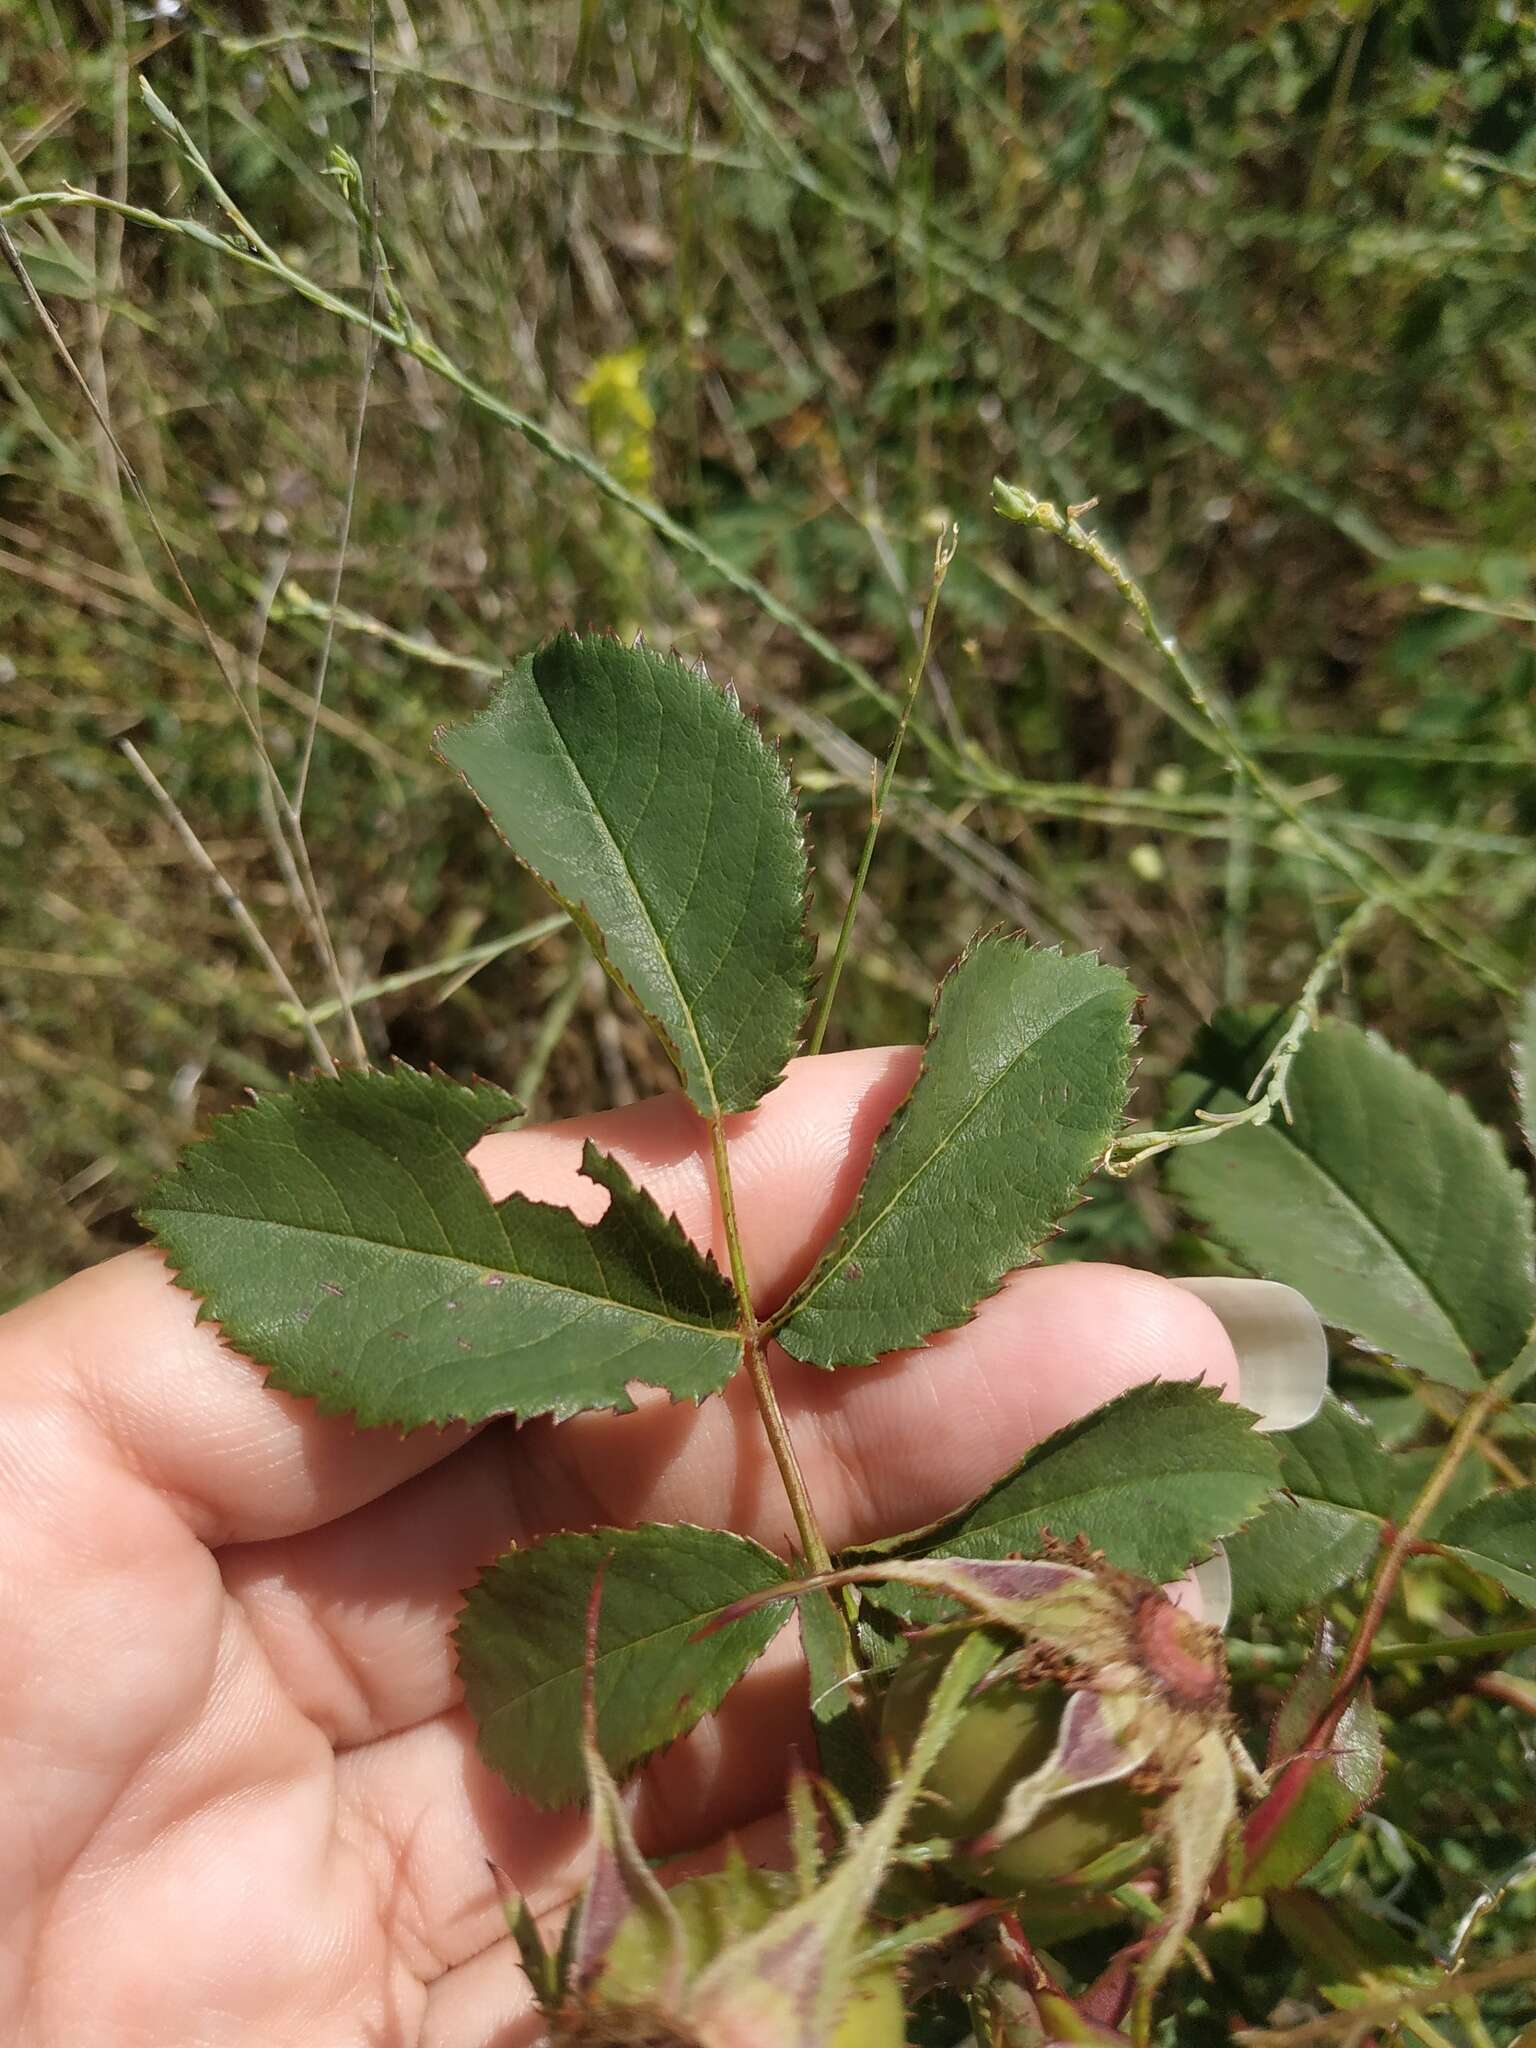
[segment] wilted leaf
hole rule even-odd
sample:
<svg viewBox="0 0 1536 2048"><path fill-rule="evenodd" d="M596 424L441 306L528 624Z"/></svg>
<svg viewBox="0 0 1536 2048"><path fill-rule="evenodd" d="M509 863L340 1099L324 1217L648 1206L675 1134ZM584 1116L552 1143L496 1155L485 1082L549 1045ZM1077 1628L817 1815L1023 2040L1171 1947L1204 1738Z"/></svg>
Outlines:
<svg viewBox="0 0 1536 2048"><path fill-rule="evenodd" d="M1288 1091L1294 1120L1241 1129L1172 1155L1167 1176L1176 1195L1238 1260L1305 1293L1325 1320L1440 1382L1473 1390L1516 1357L1533 1313L1533 1236L1529 1195L1493 1136L1461 1101L1376 1038L1351 1026L1328 1022L1310 1033L1292 1069ZM1204 1033L1193 1064L1199 1105L1218 1112L1239 1108L1262 1053L1262 1034L1251 1019L1228 1014Z"/></svg>
<svg viewBox="0 0 1536 2048"><path fill-rule="evenodd" d="M976 1303L1037 1251L1106 1149L1121 1121L1129 1075L1133 992L1122 974L1089 956L1065 957L1008 936L980 939L942 985L920 1076L878 1144L852 1217L778 1321L778 1339L792 1356L822 1365L862 1364L969 1319Z"/></svg>
<svg viewBox="0 0 1536 2048"><path fill-rule="evenodd" d="M786 1609L776 1604L725 1622L701 1640L697 1632L733 1603L781 1583L786 1569L771 1553L738 1535L682 1525L560 1534L527 1549L510 1552L483 1571L467 1597L455 1634L460 1669L483 1756L517 1790L550 1807L578 1799L584 1786L581 1734L586 1602L596 1571L605 1568L594 1675L599 1746L610 1768L621 1771L679 1735L716 1706L782 1627Z"/></svg>
<svg viewBox="0 0 1536 2048"><path fill-rule="evenodd" d="M1523 1603L1536 1607L1536 1486L1525 1486L1491 1494L1457 1515L1439 1535L1439 1540L1472 1567L1492 1577Z"/></svg>
<svg viewBox="0 0 1536 2048"><path fill-rule="evenodd" d="M1277 1439L1283 1492L1252 1525L1229 1539L1226 1546L1232 1573L1234 1618L1265 1612L1281 1618L1297 1615L1364 1570L1379 1549L1385 1519L1395 1508L1398 1491L1397 1460L1382 1449L1372 1429L1330 1394L1313 1421Z"/></svg>
<svg viewBox="0 0 1536 2048"><path fill-rule="evenodd" d="M1158 1834L1165 1844L1168 1873L1163 1918L1152 1947L1137 1971L1137 2008L1144 2015L1152 1994L1173 1965L1221 1858L1237 1813L1236 1779L1223 1732L1213 1730L1203 1736L1159 1812ZM1137 2028L1138 2038L1144 2038L1144 2028Z"/></svg>
<svg viewBox="0 0 1536 2048"><path fill-rule="evenodd" d="M1176 1381L1141 1384L1033 1447L1010 1473L959 1515L931 1528L854 1555L888 1554L894 1550L977 1558L1000 1558L1034 1552L1047 1532L1065 1542L1081 1534L1115 1564L1154 1580L1168 1580L1256 1513L1279 1479L1277 1440L1254 1430L1249 1413L1223 1400L1215 1390Z"/></svg>
<svg viewBox="0 0 1536 2048"><path fill-rule="evenodd" d="M565 1209L513 1197L493 1205L464 1155L476 1138L518 1112L512 1097L484 1084L471 1088L404 1068L307 1081L220 1119L156 1188L142 1215L186 1288L200 1296L230 1342L268 1369L274 1384L371 1425L415 1426L507 1414L568 1416L589 1408L629 1408L626 1383L643 1382L694 1399L721 1387L740 1361L732 1294L720 1273L614 1162L588 1146L583 1170L612 1196L606 1215L590 1231Z"/></svg>
<svg viewBox="0 0 1536 2048"><path fill-rule="evenodd" d="M730 695L678 659L607 637L564 634L517 662L487 708L471 722L439 732L439 752L463 775L514 853L577 921L613 978L635 999L665 1044L692 1101L705 1115L748 1109L775 1083L798 1041L806 1006L811 951L803 927L807 871L800 828L786 779L774 755Z"/></svg>

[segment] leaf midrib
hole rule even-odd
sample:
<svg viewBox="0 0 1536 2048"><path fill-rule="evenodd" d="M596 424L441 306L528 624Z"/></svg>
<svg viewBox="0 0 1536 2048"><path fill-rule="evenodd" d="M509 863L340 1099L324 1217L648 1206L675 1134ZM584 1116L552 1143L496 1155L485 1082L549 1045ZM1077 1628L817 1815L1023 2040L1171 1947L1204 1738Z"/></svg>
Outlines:
<svg viewBox="0 0 1536 2048"><path fill-rule="evenodd" d="M1315 1172L1364 1223L1368 1233L1389 1251L1401 1269L1413 1279L1441 1316L1445 1326L1467 1363L1480 1380L1484 1377L1449 1306L1436 1291L1430 1280L1420 1273L1405 1249L1392 1234L1363 1208L1357 1198L1315 1152L1305 1149L1293 1135L1277 1133Z"/></svg>
<svg viewBox="0 0 1536 2048"><path fill-rule="evenodd" d="M782 1332L812 1303L823 1288L842 1274L865 1241L956 1139L995 1089L1003 1084L1024 1061L1037 1052L1055 1032L1090 1004L1103 998L1106 992L1099 988L1083 996L1077 1003L1051 1020L1049 1026L1022 1048L968 1105L963 1116L950 1126L942 1139L895 1190L880 1210L844 1245L835 1261L797 1298L793 1300L770 1321L769 1329ZM923 1079L921 1071L904 1110L909 1107Z"/></svg>
<svg viewBox="0 0 1536 2048"><path fill-rule="evenodd" d="M729 1600L633 1638L606 1651L600 1650L593 1660L594 1674L616 1658L623 1658L632 1652L650 1649L679 1629L691 1627L696 1634L708 1622L748 1595L737 1591ZM493 1725L506 1714L524 1708L553 1686L568 1684L573 1677L581 1678L583 1662L577 1662L538 1680L535 1684L494 1708L481 1724L483 1728ZM790 1622L790 1609L786 1606L786 1612L773 1631L775 1635ZM772 1612L771 1605L765 1603L764 1613ZM753 1588L749 1592L772 1590Z"/></svg>
<svg viewBox="0 0 1536 2048"><path fill-rule="evenodd" d="M328 1240L341 1246L362 1245L408 1258L447 1264L478 1275L496 1271L509 1281L516 1281L590 1305L605 1304L681 1332L710 1335L735 1344L740 1339L734 1325L687 1321L621 1300L612 1294L596 1294L517 1269L467 1259L451 1250L442 1252L397 1243L358 1232L347 1233L268 1218L249 1218L228 1211L164 1208L144 1212L146 1222L159 1234L157 1215L212 1219L250 1229L289 1233L316 1240Z"/></svg>

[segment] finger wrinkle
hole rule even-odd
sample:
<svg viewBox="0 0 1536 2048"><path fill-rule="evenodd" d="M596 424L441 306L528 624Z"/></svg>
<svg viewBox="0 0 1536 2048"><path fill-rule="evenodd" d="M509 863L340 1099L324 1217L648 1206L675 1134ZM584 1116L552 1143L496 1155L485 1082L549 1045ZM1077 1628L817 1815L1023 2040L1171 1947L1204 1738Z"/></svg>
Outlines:
<svg viewBox="0 0 1536 2048"><path fill-rule="evenodd" d="M351 1749L414 1726L457 1702L462 1689L455 1669L450 1629L463 1590L493 1558L525 1542L529 1526L523 1500L525 1474L509 1453L518 1433L509 1425L492 1425L455 1456L405 1484L387 1499L294 1538L234 1547L219 1558L226 1588L241 1607L287 1693L339 1750Z"/></svg>

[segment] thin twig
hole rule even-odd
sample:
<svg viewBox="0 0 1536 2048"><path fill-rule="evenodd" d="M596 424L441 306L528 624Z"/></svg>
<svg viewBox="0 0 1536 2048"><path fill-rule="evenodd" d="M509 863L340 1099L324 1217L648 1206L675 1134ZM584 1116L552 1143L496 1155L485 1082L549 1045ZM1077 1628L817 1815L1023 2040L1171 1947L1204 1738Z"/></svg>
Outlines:
<svg viewBox="0 0 1536 2048"><path fill-rule="evenodd" d="M1311 2044L1359 2038L1370 2030L1396 2025L1410 2014L1423 2012L1489 1990L1536 1980L1536 1951L1527 1950L1475 1971L1450 1973L1432 1984L1399 1990L1387 1997L1352 2006L1287 2029L1239 2029L1232 2037L1239 2048L1311 2048Z"/></svg>
<svg viewBox="0 0 1536 2048"><path fill-rule="evenodd" d="M1147 642L1156 650L1187 697L1220 738L1227 757L1261 795L1291 825L1313 855L1346 876L1364 898L1379 896L1426 938L1503 994L1517 992L1502 967L1431 918L1414 896L1381 861L1342 846L1318 828L1290 790L1272 776L1256 756L1215 690L1207 683L1173 634L1162 626L1144 589L1099 539L1082 525L1073 507L1064 511L1028 490L997 479L994 483L994 503L1003 516L1051 535L1088 557L1117 589Z"/></svg>
<svg viewBox="0 0 1536 2048"><path fill-rule="evenodd" d="M353 521L366 419L379 343L372 324L377 308L381 259L380 252L377 160L378 140L377 76L375 66L375 7L370 3L368 19L367 68L369 122L369 190L366 237L369 250L367 315L370 325L365 332L363 369L358 391L343 514L326 622L300 754L292 801L295 816L301 818L323 702L335 628L335 607L339 603Z"/></svg>
<svg viewBox="0 0 1536 2048"><path fill-rule="evenodd" d="M866 885L877 840L908 727L928 663L940 594L958 543L958 526L946 526L936 543L931 581L916 655L889 751L873 791L870 818L807 1049L812 1055L821 1052L859 906Z"/></svg>
<svg viewBox="0 0 1536 2048"><path fill-rule="evenodd" d="M1240 1126L1266 1126L1278 1106L1288 1122L1292 1116L1287 1092L1291 1070L1307 1036L1317 1023L1322 995L1356 938L1382 907L1381 898L1371 898L1357 906L1341 925L1310 971L1286 1030L1257 1073L1249 1089L1250 1101L1243 1110L1221 1113L1196 1110L1197 1123L1167 1131L1131 1132L1116 1140L1105 1163L1107 1172L1122 1178L1135 1167L1169 1150L1209 1142Z"/></svg>
<svg viewBox="0 0 1536 2048"><path fill-rule="evenodd" d="M172 797L131 741L119 740L119 748L160 805L194 863L207 875L213 887L255 950L305 1034L318 1066L334 1075L334 1060L283 966L236 890L223 874Z"/></svg>
<svg viewBox="0 0 1536 2048"><path fill-rule="evenodd" d="M1529 1371L1535 1337L1508 1368L1467 1402L1444 1448L1402 1523L1398 1526L1375 1571L1328 1704L1309 1735L1309 1743L1327 1738L1343 1713L1371 1657L1372 1645L1403 1570L1425 1527L1487 1419Z"/></svg>

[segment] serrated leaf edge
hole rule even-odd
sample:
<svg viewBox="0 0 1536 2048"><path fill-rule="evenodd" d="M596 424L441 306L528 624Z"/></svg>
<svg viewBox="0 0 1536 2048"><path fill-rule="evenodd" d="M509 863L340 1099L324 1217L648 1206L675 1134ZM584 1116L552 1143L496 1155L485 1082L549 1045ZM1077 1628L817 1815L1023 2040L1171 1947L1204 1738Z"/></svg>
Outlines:
<svg viewBox="0 0 1536 2048"><path fill-rule="evenodd" d="M357 1416L356 1405L326 1389L294 1384L289 1368L262 1360L259 1343L252 1343L229 1317L220 1314L213 1302L190 1277L155 1221L155 1191L175 1178L181 1167L179 1163L160 1175L147 1201L134 1212L135 1219L149 1234L173 1284L197 1301L196 1325L217 1324L216 1338L227 1351L260 1369L267 1383L290 1397L310 1401L323 1416ZM436 1067L419 1070L396 1056L387 1070L369 1066L338 1066L334 1072L316 1072L290 1081L289 1087L261 1094L247 1089L249 1100L236 1104L218 1116L182 1150L184 1154L211 1141L217 1131L235 1119L262 1112L305 1089L344 1085L347 1080L375 1076L386 1079L397 1073L416 1078L435 1078L468 1094L492 1089L514 1107L485 1123L475 1137L474 1144L509 1125L515 1116L526 1116L526 1108L498 1084L477 1076L469 1083L459 1082ZM613 1198L617 1191L600 1175L589 1170L593 1158L611 1170L631 1193L649 1203L664 1226L728 1288L729 1283L709 1249L696 1246L680 1224L675 1212L667 1212L635 1181L615 1155L604 1153L589 1138L584 1145L581 1173ZM541 1409L508 1410L503 1413L525 1421L552 1415L559 1421L579 1412L632 1413L633 1403L626 1400L567 1410L557 1404ZM465 1416L450 1412L407 1423L389 1419L359 1423L360 1427L380 1427L398 1431L403 1437L423 1428L447 1429L468 1422ZM481 1184L481 1191L490 1209L499 1210L512 1200L570 1213L561 1203L543 1203L515 1192L494 1202ZM653 1386L652 1391L665 1394L673 1407L688 1403L697 1406L719 1388L696 1395ZM636 1309L634 1314L651 1316L654 1322L704 1335L713 1326L685 1322ZM578 1293L559 1282L537 1281L552 1292ZM404 1258L424 1255L410 1247L387 1246ZM483 1274L483 1261L464 1260L467 1268ZM722 1324L718 1330L722 1338L735 1338L734 1330ZM248 1219L258 1228L262 1219ZM433 1256L458 1257L457 1252ZM269 1226L296 1229L302 1226ZM460 1154L467 1164L467 1150Z"/></svg>
<svg viewBox="0 0 1536 2048"><path fill-rule="evenodd" d="M775 1312L765 1327L793 1357L794 1353L783 1334L798 1313L809 1304L821 1287L845 1266L854 1246L853 1230L862 1208L863 1190L885 1145L896 1136L928 1068L930 1055L937 1038L939 1013L944 992L960 970L987 944L1022 945L1030 955L1089 960L1119 976L1132 997L1128 1013L1124 1096L1114 1135L1124 1128L1137 1064L1133 1049L1141 1030L1142 999L1121 968L1104 960L1097 948L1069 955L1061 944L1038 944L1021 928L998 924L975 933L939 980L930 1008L928 1028L911 1084L880 1131L846 1222L792 1297ZM1086 1184L1113 1146L1113 1136L1085 1175L1075 1200L1069 1203L1036 1243L1031 1258L1037 1258L1042 1247L1062 1232L1063 1220L1089 1199ZM926 1349L930 1338L973 1321L979 1306L1000 1292L1013 1267L977 1297L968 1310L954 1322L938 1326L906 1349ZM839 1360L830 1370L879 1362L877 1356Z"/></svg>
<svg viewBox="0 0 1536 2048"><path fill-rule="evenodd" d="M682 1048L612 959L598 923L583 900L567 897L513 846L466 774L442 752L444 736L472 725L494 699L494 692L469 720L443 722L433 729L433 754L462 783L514 860L576 924L606 975L635 1008L662 1047L690 1101L705 1116L746 1113L781 1083L784 1069L750 1102L720 1103L711 1083L711 1101L700 1103L690 1093ZM753 736L770 765L772 780L782 793L807 876L802 894L797 984L800 995L800 1016L786 1060L795 1056L803 1043L812 995L815 954L806 916L810 894L810 848L805 819L795 798L791 777L782 765L780 746L763 735L757 715L743 705L733 683L716 684L700 658L690 663L673 648L659 649L637 636L632 645L673 668L680 675L722 697ZM585 646L608 639L623 648L619 635L609 630L593 633L566 628L551 634L501 674L495 691L505 688L525 662L531 671L539 654L563 637ZM684 1014L690 1014L668 952L652 926L658 949ZM701 1072L710 1073L703 1047L696 1035L694 1046ZM607 834L621 860L622 852ZM593 816L602 817L594 802Z"/></svg>

